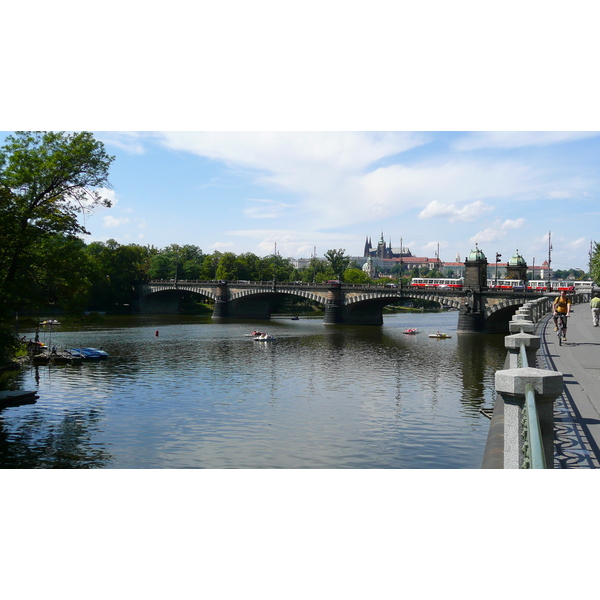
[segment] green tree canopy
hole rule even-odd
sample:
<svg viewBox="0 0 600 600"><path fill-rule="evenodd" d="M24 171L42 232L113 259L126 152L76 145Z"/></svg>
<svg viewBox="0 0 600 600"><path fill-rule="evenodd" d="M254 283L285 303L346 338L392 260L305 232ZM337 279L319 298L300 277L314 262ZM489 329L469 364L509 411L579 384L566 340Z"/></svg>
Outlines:
<svg viewBox="0 0 600 600"><path fill-rule="evenodd" d="M332 270L340 280L343 278L343 274L350 264L351 258L345 254L345 249L340 249L336 250L330 249L324 255L330 265Z"/></svg>
<svg viewBox="0 0 600 600"><path fill-rule="evenodd" d="M356 284L367 284L372 282L371 278L361 269L349 268L344 272L343 279L345 283Z"/></svg>
<svg viewBox="0 0 600 600"><path fill-rule="evenodd" d="M593 247L592 254L590 264L590 276L596 283L600 283L600 243L595 242Z"/></svg>
<svg viewBox="0 0 600 600"><path fill-rule="evenodd" d="M33 267L40 263L39 250L41 239L58 234L74 235L87 233L84 225L78 221L79 217L92 211L95 206L110 206L110 202L100 194L100 188L110 188L108 177L109 166L114 159L105 152L103 144L87 132L68 134L58 132L18 132L6 138L6 144L0 148L0 267L0 288L5 300L12 297L9 303L23 304L27 298L14 296L18 291L12 287L20 278L31 279Z"/></svg>

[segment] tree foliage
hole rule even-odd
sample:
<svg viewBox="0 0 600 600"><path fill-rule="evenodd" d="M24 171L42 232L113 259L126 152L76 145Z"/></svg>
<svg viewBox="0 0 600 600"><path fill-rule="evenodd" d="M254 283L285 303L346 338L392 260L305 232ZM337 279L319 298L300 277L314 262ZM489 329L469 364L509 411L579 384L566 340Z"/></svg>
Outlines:
<svg viewBox="0 0 600 600"><path fill-rule="evenodd" d="M330 249L324 255L330 265L331 269L338 279L342 279L344 271L348 268L351 258L345 254L345 249L340 249L336 250Z"/></svg>
<svg viewBox="0 0 600 600"><path fill-rule="evenodd" d="M590 266L590 273L591 279L600 284L600 243L595 242L594 247L592 251Z"/></svg>
<svg viewBox="0 0 600 600"><path fill-rule="evenodd" d="M7 138L4 146L0 148L0 258L0 286L5 302L4 309L11 308L11 304L22 304L27 298L19 294L19 285L34 280L34 272L43 262L39 251L41 244L57 234L71 236L87 233L84 224L80 223L79 217L88 213L96 206L110 206L110 201L100 195L100 188L110 188L108 177L109 167L114 158L105 153L104 145L87 132L68 134L58 132L17 132Z"/></svg>

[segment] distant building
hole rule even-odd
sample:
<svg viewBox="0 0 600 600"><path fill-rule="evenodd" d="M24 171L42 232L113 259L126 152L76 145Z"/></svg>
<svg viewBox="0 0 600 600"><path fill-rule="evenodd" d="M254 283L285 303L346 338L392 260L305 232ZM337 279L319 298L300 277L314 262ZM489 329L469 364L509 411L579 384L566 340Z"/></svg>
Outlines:
<svg viewBox="0 0 600 600"><path fill-rule="evenodd" d="M366 273L371 278L375 277L376 272L375 267L373 264L373 259L370 257L368 257L365 263L362 268L362 271Z"/></svg>
<svg viewBox="0 0 600 600"><path fill-rule="evenodd" d="M383 231L376 248L372 247L371 238L367 237L365 242L364 255L365 258L370 257L384 259L391 259L403 257L410 257L412 256L408 248L400 247L394 248L391 244L391 239L389 245L384 241Z"/></svg>

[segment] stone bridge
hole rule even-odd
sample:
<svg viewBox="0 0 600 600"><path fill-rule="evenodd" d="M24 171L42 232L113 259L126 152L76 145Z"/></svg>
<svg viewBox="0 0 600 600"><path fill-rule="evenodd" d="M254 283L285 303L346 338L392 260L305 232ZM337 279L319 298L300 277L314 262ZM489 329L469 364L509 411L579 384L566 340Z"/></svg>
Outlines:
<svg viewBox="0 0 600 600"><path fill-rule="evenodd" d="M270 319L272 303L283 295L292 295L312 301L324 307L324 324L338 324L383 325L383 307L407 298L435 301L443 306L458 309L458 332L467 333L481 332L508 333L508 324L518 308L528 301L541 297L539 292L518 292L480 288L417 288L389 286L358 285L329 282L318 284L266 282L247 282L160 280L146 283L136 286L141 312L178 312L180 300L187 294L197 295L214 302L213 319Z"/></svg>

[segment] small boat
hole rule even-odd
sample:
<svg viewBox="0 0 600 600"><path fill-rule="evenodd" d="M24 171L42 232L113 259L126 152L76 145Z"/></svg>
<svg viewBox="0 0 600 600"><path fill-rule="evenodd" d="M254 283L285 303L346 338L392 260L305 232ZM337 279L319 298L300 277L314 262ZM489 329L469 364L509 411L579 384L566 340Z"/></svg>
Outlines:
<svg viewBox="0 0 600 600"><path fill-rule="evenodd" d="M83 348L82 351L97 355L102 359L107 359L110 355L105 351L101 349L93 348Z"/></svg>
<svg viewBox="0 0 600 600"><path fill-rule="evenodd" d="M290 319L294 321L300 320L299 319L299 317L297 316L295 316Z"/></svg>
<svg viewBox="0 0 600 600"><path fill-rule="evenodd" d="M93 348L72 348L65 351L72 357L75 358L80 358L86 360L99 360L108 358L109 355L105 351Z"/></svg>
<svg viewBox="0 0 600 600"><path fill-rule="evenodd" d="M409 335L413 335L419 333L417 329L415 328L411 328L404 330L403 333Z"/></svg>
<svg viewBox="0 0 600 600"><path fill-rule="evenodd" d="M275 337L269 334L264 333L254 338L254 341L271 341L275 340Z"/></svg>
<svg viewBox="0 0 600 600"><path fill-rule="evenodd" d="M61 324L58 320L54 319L50 319L52 320L47 320L42 322L41 324L44 325L59 325Z"/></svg>
<svg viewBox="0 0 600 600"><path fill-rule="evenodd" d="M438 332L434 334L429 334L430 339L431 338L444 339L451 338L451 336L447 334Z"/></svg>
<svg viewBox="0 0 600 600"><path fill-rule="evenodd" d="M48 364L50 359L49 355L47 353L43 353L41 354L37 354L32 356L32 362L35 364Z"/></svg>

